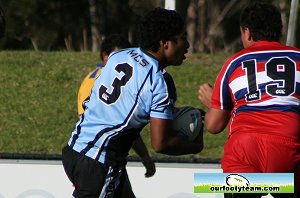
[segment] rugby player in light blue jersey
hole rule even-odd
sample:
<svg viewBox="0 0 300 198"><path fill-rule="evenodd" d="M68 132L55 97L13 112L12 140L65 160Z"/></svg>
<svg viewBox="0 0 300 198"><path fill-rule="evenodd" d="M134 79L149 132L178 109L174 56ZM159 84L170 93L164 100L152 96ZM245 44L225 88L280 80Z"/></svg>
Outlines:
<svg viewBox="0 0 300 198"><path fill-rule="evenodd" d="M140 47L120 50L111 54L101 74L96 80L89 101L85 102L86 109L77 122L67 146L63 149L62 158L65 172L75 187L73 197L96 197L131 198L135 197L130 184L125 167L127 162L126 158L134 140L138 137L142 128L150 122L151 144L155 152L171 155L192 154L200 152L203 148L203 139L202 134L193 142L177 138L172 131L173 103L168 92L167 84L163 76L163 69L170 65L178 66L182 64L189 47L183 18L176 11L156 8L145 16L141 21L138 33Z"/></svg>

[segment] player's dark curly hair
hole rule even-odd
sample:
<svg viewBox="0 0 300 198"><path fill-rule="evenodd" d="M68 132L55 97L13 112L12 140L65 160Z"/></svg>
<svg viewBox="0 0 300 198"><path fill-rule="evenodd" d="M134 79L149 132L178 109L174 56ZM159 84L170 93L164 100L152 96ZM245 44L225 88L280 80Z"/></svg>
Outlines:
<svg viewBox="0 0 300 198"><path fill-rule="evenodd" d="M169 10L161 8L156 8L151 11L143 17L139 25L138 30L138 34L137 34L139 45L143 49L152 51L157 52L159 48L159 40L175 40L175 36L179 34L184 30L185 26L185 22L180 14L173 10Z"/></svg>
<svg viewBox="0 0 300 198"><path fill-rule="evenodd" d="M101 60L103 60L102 53L105 52L109 55L111 52L115 50L115 48L119 48L121 49L126 48L130 48L131 46L131 45L127 38L124 36L120 34L114 34L110 35L103 40L100 51L100 56Z"/></svg>
<svg viewBox="0 0 300 198"><path fill-rule="evenodd" d="M240 19L240 26L243 28L249 28L250 31L252 35L252 37L254 41L262 40L273 41L279 41L282 34L282 23L281 16L280 12L274 5L262 2L255 2L246 7L242 13Z"/></svg>
<svg viewBox="0 0 300 198"><path fill-rule="evenodd" d="M0 5L0 38L4 35L6 23L3 9L2 9Z"/></svg>

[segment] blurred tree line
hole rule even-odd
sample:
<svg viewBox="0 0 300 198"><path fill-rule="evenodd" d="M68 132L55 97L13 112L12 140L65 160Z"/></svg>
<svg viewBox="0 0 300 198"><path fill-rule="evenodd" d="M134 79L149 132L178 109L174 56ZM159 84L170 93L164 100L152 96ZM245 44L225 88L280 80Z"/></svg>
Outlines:
<svg viewBox="0 0 300 198"><path fill-rule="evenodd" d="M5 37L0 40L0 48L3 49L15 50L28 49L54 51L52 50L98 51L102 40L105 36L114 33L120 33L128 36L129 40L136 46L135 30L141 16L155 7L164 7L164 0L0 0L0 6L4 9L7 21L7 25ZM239 16L242 9L250 0L176 0L176 10L185 17L187 24L188 38L193 52L208 52L213 53L217 51L224 50L228 52L232 52L241 49L241 45L239 31ZM281 11L284 26L283 31L283 35L286 35L290 8L290 0L268 0L279 7ZM298 22L296 35L300 34L300 23ZM300 40L296 38L296 46L300 46ZM286 36L284 36L281 41L285 43Z"/></svg>

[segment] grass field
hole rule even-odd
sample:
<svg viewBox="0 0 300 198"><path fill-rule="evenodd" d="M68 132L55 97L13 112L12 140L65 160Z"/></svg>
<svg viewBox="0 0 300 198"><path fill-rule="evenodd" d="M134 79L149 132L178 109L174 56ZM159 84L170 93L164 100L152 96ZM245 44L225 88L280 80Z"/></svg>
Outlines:
<svg viewBox="0 0 300 198"><path fill-rule="evenodd" d="M60 154L62 148L68 140L73 129L74 125L77 120L77 92L82 80L89 71L95 68L95 64L99 62L99 57L98 53L85 52L44 52L22 51L2 51L0 54L0 80L1 84L0 89L0 97L1 103L0 108L1 114L0 137L0 153L19 153L42 154ZM207 82L213 84L216 76L225 59L230 55L226 54L217 54L213 55L203 54L194 54L188 56L183 65L179 67L170 67L166 69L172 74L176 84L178 97L177 106L189 105L203 108L197 98L198 94L197 91L200 84ZM217 135L212 135L205 132L205 147L203 151L192 157L207 158L218 158L222 156L223 147L226 137L226 133L222 133ZM158 157L167 156L155 154L151 148L149 138L149 130L147 126L141 133L145 141L149 146L151 154ZM131 150L130 155L136 155Z"/></svg>

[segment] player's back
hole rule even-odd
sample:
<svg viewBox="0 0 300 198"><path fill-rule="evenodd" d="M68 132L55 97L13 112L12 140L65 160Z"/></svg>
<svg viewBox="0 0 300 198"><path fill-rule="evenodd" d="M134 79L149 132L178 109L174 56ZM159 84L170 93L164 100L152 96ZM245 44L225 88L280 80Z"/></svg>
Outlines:
<svg viewBox="0 0 300 198"><path fill-rule="evenodd" d="M122 153L122 157L125 157L132 144L132 141L136 138L140 131L149 121L150 116L165 119L171 119L172 115L171 110L167 108L170 106L167 87L157 60L139 48L129 48L111 54L106 65L103 69L101 74L96 80L90 96L90 100L85 103L86 109L78 122L72 137L68 143L77 151L84 153L89 156L99 158L101 162L105 161L100 158L110 151L118 150L118 153Z"/></svg>
<svg viewBox="0 0 300 198"><path fill-rule="evenodd" d="M102 65L97 65L97 68L89 73L84 79L81 84L78 93L77 101L78 107L78 115L81 115L84 111L83 105L84 100L86 100L89 96L91 92L91 90L94 85L94 83L96 79L100 74L102 69Z"/></svg>
<svg viewBox="0 0 300 198"><path fill-rule="evenodd" d="M226 83L233 94L230 101L225 96L223 101L225 105L234 105L233 118L229 126L230 133L239 132L256 132L284 136L294 139L300 140L300 51L294 48L285 46L275 42L257 42L257 43L243 50L229 60L226 64L222 74L223 78L218 80L224 81L221 84L220 90L226 87Z"/></svg>

